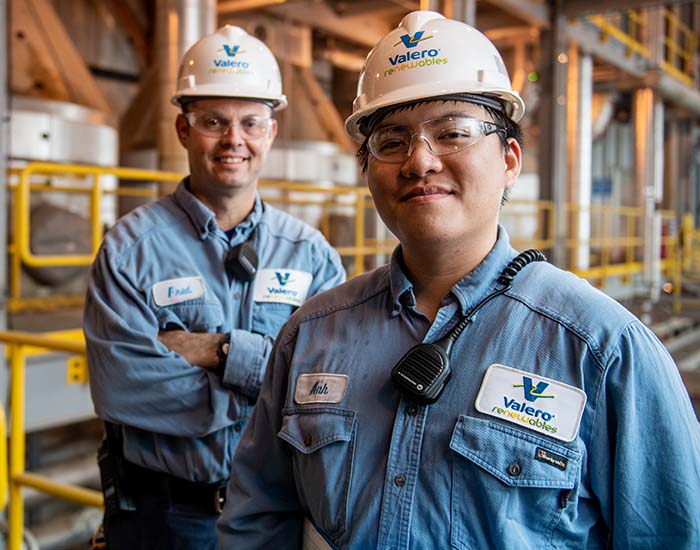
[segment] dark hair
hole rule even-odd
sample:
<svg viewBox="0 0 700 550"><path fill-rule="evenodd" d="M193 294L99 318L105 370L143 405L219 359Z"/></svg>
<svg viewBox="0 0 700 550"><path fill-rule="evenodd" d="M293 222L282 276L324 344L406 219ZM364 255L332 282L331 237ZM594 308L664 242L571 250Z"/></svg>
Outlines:
<svg viewBox="0 0 700 550"><path fill-rule="evenodd" d="M360 164L362 173L366 172L368 164L369 152L367 145L369 136L378 123L391 114L407 110L411 110L420 105L436 101L440 101L444 103L452 101L466 101L455 97L440 97L436 98L427 98L407 103L384 108L379 110L371 115L371 120L366 123L367 130L365 140L359 148L356 155ZM498 109L488 105L483 105L478 105L489 115L493 122L505 128L505 133L499 132L497 133L505 151L509 149L508 139L513 137L523 148L523 134L522 129L519 124L511 120L505 113L503 109ZM504 203L507 197L504 193Z"/></svg>

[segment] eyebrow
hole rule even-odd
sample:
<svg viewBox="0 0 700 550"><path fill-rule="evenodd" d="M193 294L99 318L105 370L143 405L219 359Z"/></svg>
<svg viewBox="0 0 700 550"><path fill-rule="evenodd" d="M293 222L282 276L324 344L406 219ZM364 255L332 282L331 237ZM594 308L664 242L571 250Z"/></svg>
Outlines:
<svg viewBox="0 0 700 550"><path fill-rule="evenodd" d="M228 118L223 113L211 110L197 111L199 110L191 110L187 112L199 116L210 116L222 118Z"/></svg>
<svg viewBox="0 0 700 550"><path fill-rule="evenodd" d="M478 116L466 114L462 112L450 112L429 119L423 122L423 123L444 118L451 117L461 117L479 120ZM385 123L381 122L375 129L374 131L390 127L408 127L408 124L392 123L391 122Z"/></svg>

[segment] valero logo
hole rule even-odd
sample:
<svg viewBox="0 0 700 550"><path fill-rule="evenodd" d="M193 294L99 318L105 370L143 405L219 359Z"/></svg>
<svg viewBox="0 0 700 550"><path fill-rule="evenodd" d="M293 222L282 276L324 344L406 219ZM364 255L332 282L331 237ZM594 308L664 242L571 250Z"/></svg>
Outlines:
<svg viewBox="0 0 700 550"><path fill-rule="evenodd" d="M403 43L406 48L413 48L417 46L419 42L432 38L432 35L423 37L425 31L419 31L412 36L408 34L400 36L400 42L398 42L393 46L396 46Z"/></svg>
<svg viewBox="0 0 700 550"><path fill-rule="evenodd" d="M275 275L277 280L281 286L285 286L289 283L294 281L295 280L290 280L290 273L288 272L283 274L279 272L275 272Z"/></svg>
<svg viewBox="0 0 700 550"><path fill-rule="evenodd" d="M279 284L279 287L269 286L267 288L269 295L287 296L295 298L299 295L298 291L292 288L279 288L281 287L285 287L289 284L295 282L295 279L292 279L289 272L283 273L279 272L275 272L275 276L274 280Z"/></svg>
<svg viewBox="0 0 700 550"><path fill-rule="evenodd" d="M234 59L237 55L245 53L245 51L241 50L239 45L232 45L224 44L222 48L217 51L220 52L225 52L227 59L213 59L214 68L210 69L210 73L226 73L249 72L249 63L245 61L239 61Z"/></svg>
<svg viewBox="0 0 700 550"><path fill-rule="evenodd" d="M229 57L234 57L239 53L246 53L242 51L239 51L239 45L234 45L232 48L230 45L224 44L223 49Z"/></svg>
<svg viewBox="0 0 700 550"><path fill-rule="evenodd" d="M395 44L394 47L398 46L402 44L409 51L404 51L388 57L390 65L384 72L385 77L394 75L406 70L444 64L448 62L448 57L440 57L440 51L438 48L414 49L423 41L433 38L432 35L425 36L423 31L419 31L413 35L407 34L400 36L400 41Z"/></svg>
<svg viewBox="0 0 700 550"><path fill-rule="evenodd" d="M523 384L514 384L513 387L522 387L524 392L524 396L527 401L534 402L539 398L554 398L554 394L545 394L544 392L549 385L548 383L541 381L534 387L531 377L523 377Z"/></svg>

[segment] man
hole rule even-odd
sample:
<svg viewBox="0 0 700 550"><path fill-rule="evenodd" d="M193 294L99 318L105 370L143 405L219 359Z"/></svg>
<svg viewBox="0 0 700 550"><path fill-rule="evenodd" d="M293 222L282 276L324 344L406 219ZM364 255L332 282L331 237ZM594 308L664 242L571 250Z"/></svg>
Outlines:
<svg viewBox="0 0 700 550"><path fill-rule="evenodd" d="M468 25L428 12L413 12L371 50L361 76L353 113L345 123L350 136L363 143L360 152L375 203L384 221L401 242L389 264L304 303L280 332L271 356L260 398L234 458L226 508L218 524L221 549L300 548L301 542L339 548L426 549L447 548L700 548L700 431L676 368L661 344L633 315L583 281L548 264L533 250L516 257L498 220L504 193L515 184L522 164L518 123L524 104L512 89L500 55L487 38Z"/></svg>
<svg viewBox="0 0 700 550"><path fill-rule="evenodd" d="M237 27L225 27L199 41L184 56L173 101L183 108L175 123L179 139L188 154L190 172L174 193L127 215L108 233L94 263L87 296L84 321L92 395L98 416L107 422L109 447L100 455L106 504L105 531L110 549L216 549L215 521L219 515L232 456L259 392L272 341L290 314L308 297L343 282L345 275L338 255L317 230L262 202L256 190L259 175L277 131L274 111L286 107L277 62L264 44Z"/></svg>

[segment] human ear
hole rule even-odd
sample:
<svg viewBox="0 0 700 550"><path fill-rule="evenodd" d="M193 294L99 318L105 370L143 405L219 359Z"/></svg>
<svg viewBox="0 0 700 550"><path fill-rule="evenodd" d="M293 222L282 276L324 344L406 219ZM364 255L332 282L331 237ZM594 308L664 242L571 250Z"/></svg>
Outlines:
<svg viewBox="0 0 700 550"><path fill-rule="evenodd" d="M504 167L505 171L504 188L510 188L515 184L522 168L522 150L519 143L513 138L507 138L508 146L504 155Z"/></svg>
<svg viewBox="0 0 700 550"><path fill-rule="evenodd" d="M271 121L271 123L268 137L267 138L267 144L270 148L277 134L278 130L278 125L277 120L273 118Z"/></svg>
<svg viewBox="0 0 700 550"><path fill-rule="evenodd" d="M187 148L187 139L189 136L190 128L188 123L183 114L179 113L176 119L175 124L177 135L180 142L183 147Z"/></svg>

